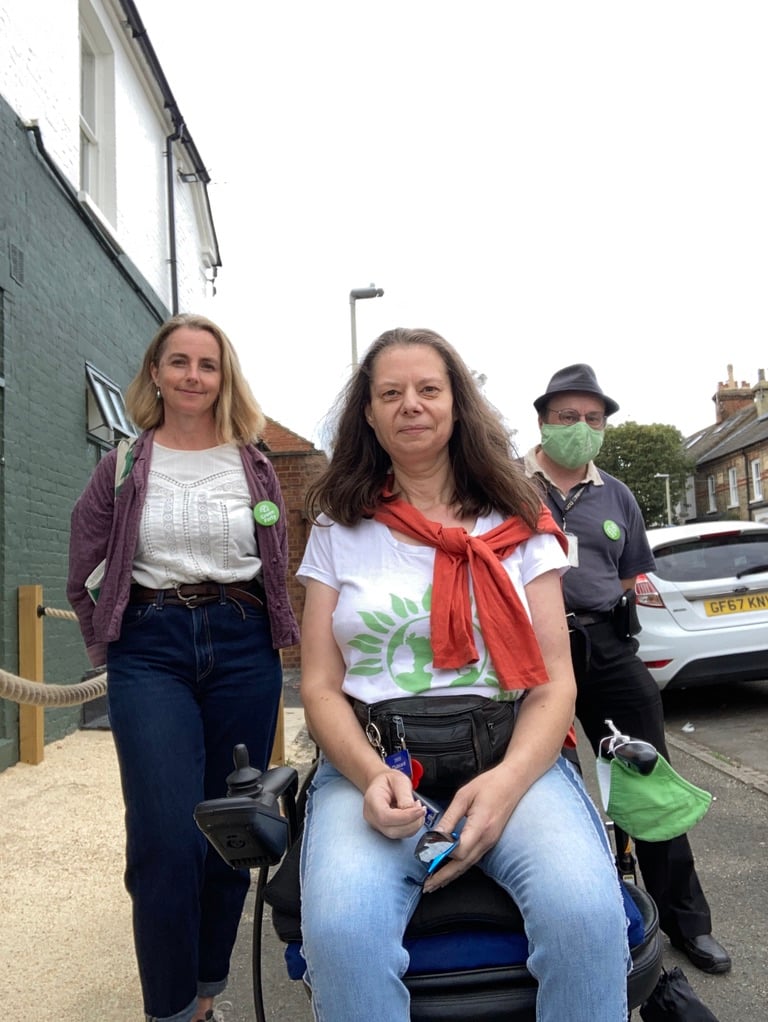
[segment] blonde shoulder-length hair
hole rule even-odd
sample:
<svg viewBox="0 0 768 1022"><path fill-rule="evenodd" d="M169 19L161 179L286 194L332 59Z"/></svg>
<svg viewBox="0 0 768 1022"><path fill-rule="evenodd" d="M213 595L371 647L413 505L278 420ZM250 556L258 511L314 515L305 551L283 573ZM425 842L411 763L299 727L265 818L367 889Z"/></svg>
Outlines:
<svg viewBox="0 0 768 1022"><path fill-rule="evenodd" d="M179 314L164 322L147 348L139 371L126 391L126 408L131 419L139 429L144 430L159 427L164 420L164 402L157 397L157 389L152 376L152 367L158 368L168 337L180 327L209 332L218 343L221 361L221 387L214 409L217 437L220 443L235 443L240 446L257 441L262 435L265 425L265 417L242 372L237 354L223 330L206 317L195 314Z"/></svg>

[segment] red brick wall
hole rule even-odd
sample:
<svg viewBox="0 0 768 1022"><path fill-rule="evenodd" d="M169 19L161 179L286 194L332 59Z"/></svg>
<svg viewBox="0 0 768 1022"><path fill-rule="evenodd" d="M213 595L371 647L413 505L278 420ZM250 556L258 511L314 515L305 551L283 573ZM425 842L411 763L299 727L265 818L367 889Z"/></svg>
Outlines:
<svg viewBox="0 0 768 1022"><path fill-rule="evenodd" d="M304 516L304 497L309 484L320 475L327 463L326 454L311 447L309 451L280 453L273 450L266 452L273 464L280 483L288 517L287 534L289 553L288 588L293 608L300 624L302 616L304 603L304 587L296 580L295 575L302 558L309 532L309 525ZM298 668L300 664L300 646L296 646L283 650L283 665L287 668Z"/></svg>

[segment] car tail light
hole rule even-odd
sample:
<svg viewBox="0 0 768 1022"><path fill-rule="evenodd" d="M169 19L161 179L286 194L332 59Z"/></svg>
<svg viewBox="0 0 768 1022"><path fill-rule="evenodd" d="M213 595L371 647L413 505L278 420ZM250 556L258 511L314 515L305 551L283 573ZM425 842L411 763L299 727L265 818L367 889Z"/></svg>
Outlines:
<svg viewBox="0 0 768 1022"><path fill-rule="evenodd" d="M655 661L643 661L645 666L650 669L661 669L665 668L668 664L672 662L670 657L670 659L659 660Z"/></svg>
<svg viewBox="0 0 768 1022"><path fill-rule="evenodd" d="M664 603L660 594L647 575L641 573L637 577L635 584L635 591L637 603L642 606L664 608Z"/></svg>

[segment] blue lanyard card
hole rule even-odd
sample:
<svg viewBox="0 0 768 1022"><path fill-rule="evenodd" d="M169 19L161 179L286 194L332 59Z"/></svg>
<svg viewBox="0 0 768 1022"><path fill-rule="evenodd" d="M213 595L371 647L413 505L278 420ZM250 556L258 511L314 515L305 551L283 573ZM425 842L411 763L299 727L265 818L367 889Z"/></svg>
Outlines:
<svg viewBox="0 0 768 1022"><path fill-rule="evenodd" d="M401 771L412 779L412 770L410 754L407 749L400 749L385 757L384 761L389 767ZM424 824L427 829L432 829L444 810L439 805L414 791L414 798L425 807L426 811Z"/></svg>

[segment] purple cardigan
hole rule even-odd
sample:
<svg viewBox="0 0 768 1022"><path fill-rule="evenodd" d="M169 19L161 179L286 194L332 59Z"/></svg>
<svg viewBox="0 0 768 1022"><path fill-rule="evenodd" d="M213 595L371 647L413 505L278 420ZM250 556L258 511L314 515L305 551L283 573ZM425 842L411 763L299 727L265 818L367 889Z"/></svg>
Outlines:
<svg viewBox="0 0 768 1022"><path fill-rule="evenodd" d="M123 615L129 599L133 563L150 467L154 429L141 434L133 449L134 464L116 499L114 493L116 449L101 459L72 512L67 597L77 615L89 658L94 667L106 663L106 645L119 637ZM299 642L299 628L289 600L286 581L288 564L286 512L278 480L271 462L253 445L239 448L252 501L272 500L280 510L278 522L272 526L255 525L259 554L262 561L273 647L279 649ZM91 572L106 557L105 573L97 604L93 603L84 584Z"/></svg>

